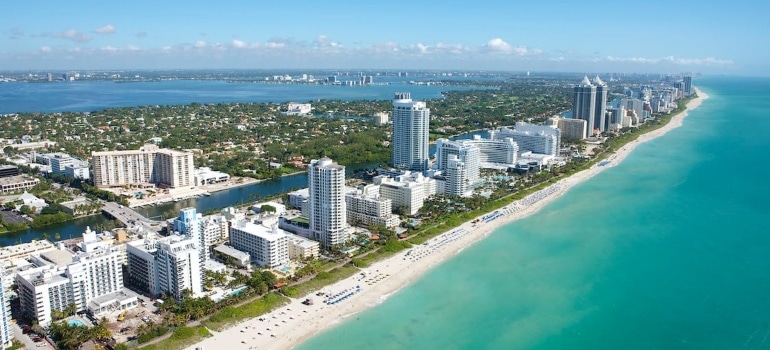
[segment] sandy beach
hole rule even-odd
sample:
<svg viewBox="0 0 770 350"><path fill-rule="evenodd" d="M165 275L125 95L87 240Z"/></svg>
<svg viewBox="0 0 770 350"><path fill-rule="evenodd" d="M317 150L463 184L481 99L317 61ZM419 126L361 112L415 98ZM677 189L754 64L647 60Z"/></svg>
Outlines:
<svg viewBox="0 0 770 350"><path fill-rule="evenodd" d="M324 288L325 296L309 295L314 303L310 307L301 303L304 299L292 299L290 304L258 318L245 321L221 332L212 332L213 336L187 349L286 349L296 346L312 336L337 325L365 310L383 302L391 295L416 280L424 273L460 252L464 248L484 238L499 227L535 213L551 201L562 195L572 187L619 163L637 146L661 136L682 124L689 111L698 107L708 96L696 88L699 97L690 101L685 111L674 117L666 126L642 135L636 140L626 145L604 161L588 169L575 174L492 213L484 215L478 223L467 222L460 226L428 241L426 245L416 246L362 270L363 274L355 275Z"/></svg>

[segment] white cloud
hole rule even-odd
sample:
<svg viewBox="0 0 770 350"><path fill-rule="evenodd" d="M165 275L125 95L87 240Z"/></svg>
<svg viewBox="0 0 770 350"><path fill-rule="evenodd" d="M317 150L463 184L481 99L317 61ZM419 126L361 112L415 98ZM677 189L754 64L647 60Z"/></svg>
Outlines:
<svg viewBox="0 0 770 350"><path fill-rule="evenodd" d="M93 33L100 34L111 34L115 33L115 28L111 24L107 24L103 26L94 30Z"/></svg>
<svg viewBox="0 0 770 350"><path fill-rule="evenodd" d="M612 62L627 62L645 64L651 64L670 63L680 65L694 65L717 66L733 65L731 64L735 63L731 60L726 60L716 59L712 57L700 58L676 58L673 56L668 56L660 58L630 57L618 57L608 56L603 59Z"/></svg>
<svg viewBox="0 0 770 350"><path fill-rule="evenodd" d="M194 45L194 47L199 48L203 48L207 46L207 43L205 41L201 40L197 40Z"/></svg>
<svg viewBox="0 0 770 350"><path fill-rule="evenodd" d="M40 49L40 51L44 53L48 53L52 51L51 47L47 46L42 46Z"/></svg>
<svg viewBox="0 0 770 350"><path fill-rule="evenodd" d="M512 46L507 42L500 38L496 38L489 40L486 44L482 46L482 51L489 53L496 54L504 54L518 56L540 55L544 53L539 49L531 49L524 46Z"/></svg>
<svg viewBox="0 0 770 350"><path fill-rule="evenodd" d="M485 46L489 51L496 52L501 52L506 53L511 51L512 49L511 45L506 42L500 38L495 38L488 41Z"/></svg>
<svg viewBox="0 0 770 350"><path fill-rule="evenodd" d="M236 48L245 48L249 45L245 42L237 39L233 39L232 42L232 46Z"/></svg>
<svg viewBox="0 0 770 350"><path fill-rule="evenodd" d="M70 40L76 42L87 42L93 39L86 33L79 32L73 29L70 29L62 32L52 33L52 37L66 40Z"/></svg>
<svg viewBox="0 0 770 350"><path fill-rule="evenodd" d="M119 49L115 47L111 46L105 46L100 49L101 50L107 52L113 53L119 51Z"/></svg>
<svg viewBox="0 0 770 350"><path fill-rule="evenodd" d="M134 52L141 51L141 48L135 45L127 45L125 49L127 50L125 51L130 51Z"/></svg>

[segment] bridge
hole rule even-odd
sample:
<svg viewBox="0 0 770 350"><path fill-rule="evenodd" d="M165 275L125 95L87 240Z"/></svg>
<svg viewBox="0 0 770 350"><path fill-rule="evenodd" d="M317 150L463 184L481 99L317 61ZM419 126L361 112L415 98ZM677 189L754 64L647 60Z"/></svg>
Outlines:
<svg viewBox="0 0 770 350"><path fill-rule="evenodd" d="M104 206L101 208L104 214L121 222L126 226L141 225L155 231L159 230L163 223L162 221L152 220L144 216L130 208L114 202L104 202Z"/></svg>

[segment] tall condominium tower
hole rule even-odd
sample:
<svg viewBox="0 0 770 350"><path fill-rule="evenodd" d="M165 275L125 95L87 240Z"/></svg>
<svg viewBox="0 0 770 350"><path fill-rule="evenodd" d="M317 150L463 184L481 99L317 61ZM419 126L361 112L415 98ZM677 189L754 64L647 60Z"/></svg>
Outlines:
<svg viewBox="0 0 770 350"><path fill-rule="evenodd" d="M392 120L393 124L392 157L392 164L395 168L417 171L424 171L428 169L429 150L429 128L430 110L426 107L426 103L422 101L413 101L408 93L396 93L393 101Z"/></svg>
<svg viewBox="0 0 770 350"><path fill-rule="evenodd" d="M592 129L599 129L602 133L608 129L608 123L606 117L607 104L608 88L606 84L597 75L594 79L593 83L596 87L596 92L595 113L594 120L595 122L593 126L588 126Z"/></svg>
<svg viewBox="0 0 770 350"><path fill-rule="evenodd" d="M346 207L344 190L345 186L345 167L335 163L330 159L325 157L319 160L312 160L308 167L309 211L310 230L313 238L319 241L327 250L348 240L347 234Z"/></svg>
<svg viewBox="0 0 770 350"><path fill-rule="evenodd" d="M692 76L688 74L683 76L684 90L684 95L687 96L691 95L693 93L692 82Z"/></svg>
<svg viewBox="0 0 770 350"><path fill-rule="evenodd" d="M581 82L581 83L574 87L573 112L573 118L585 120L588 126L588 132L589 136L593 135L593 131L595 123L596 113L597 88L589 80L586 75Z"/></svg>

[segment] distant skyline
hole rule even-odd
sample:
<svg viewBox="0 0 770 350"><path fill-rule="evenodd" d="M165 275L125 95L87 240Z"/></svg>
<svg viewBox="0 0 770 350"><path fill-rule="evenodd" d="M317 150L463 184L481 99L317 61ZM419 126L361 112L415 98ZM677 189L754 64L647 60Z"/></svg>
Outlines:
<svg viewBox="0 0 770 350"><path fill-rule="evenodd" d="M457 1L381 2L337 1L320 3L309 1L224 1L220 2L154 1L111 2L83 1L60 3L32 0L0 2L0 12L5 15L0 28L0 70L81 69L241 69L304 68L443 69L594 72L673 73L687 71L713 74L770 75L770 45L763 44L770 29L766 16L770 11L769 3L743 0L726 3L661 1L622 3L588 0L571 3L548 1L522 3L509 1L461 2Z"/></svg>

